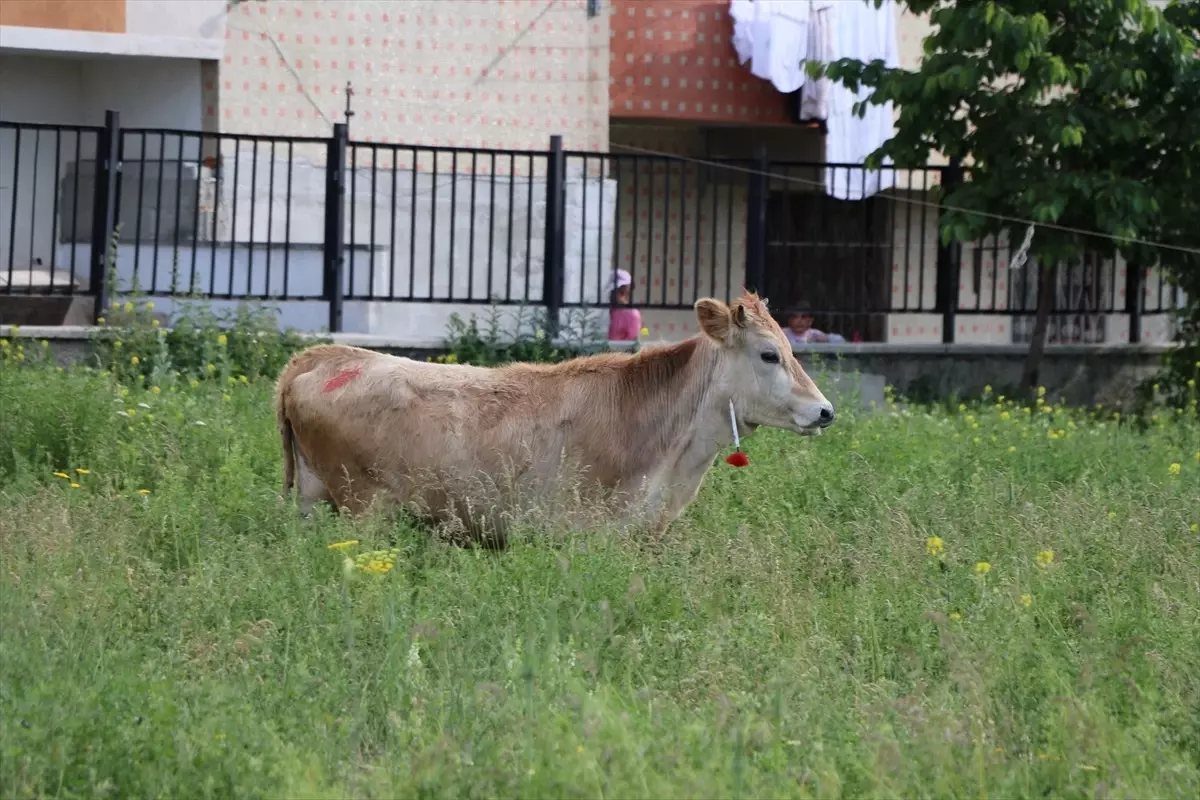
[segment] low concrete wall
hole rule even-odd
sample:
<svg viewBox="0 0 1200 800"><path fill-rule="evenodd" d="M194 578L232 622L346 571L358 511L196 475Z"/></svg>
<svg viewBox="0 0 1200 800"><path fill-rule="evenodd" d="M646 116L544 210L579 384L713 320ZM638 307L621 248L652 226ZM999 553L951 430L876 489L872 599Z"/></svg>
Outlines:
<svg viewBox="0 0 1200 800"><path fill-rule="evenodd" d="M796 352L806 369L818 365L836 365L834 369L882 375L896 391L914 400L978 396L990 385L994 393L1012 395L1020 384L1028 348L1022 345L905 345L865 344L861 345L814 345ZM1072 405L1090 405L1100 403L1109 407L1126 407L1133 402L1136 386L1159 371L1163 356L1173 345L1073 345L1047 346L1038 379L1052 399L1061 399Z"/></svg>
<svg viewBox="0 0 1200 800"><path fill-rule="evenodd" d="M882 400L884 384L915 401L980 395L987 385L996 393L1011 393L1019 384L1027 350L1023 346L846 344L842 345L810 345L795 352L807 371L813 373L830 399L853 396L865 405ZM1172 345L1132 345L1110 346L1066 345L1047 347L1040 374L1049 398L1075 405L1102 404L1116 409L1131 405L1136 385L1158 372L1163 356ZM79 326L37 326L18 329L18 338L49 341L59 363L66 364L88 359L91 349L88 340L94 328ZM429 338L404 340L367 334L334 334L333 341L421 359L445 351L440 335L434 332ZM614 342L609 345L613 350L630 349L630 343ZM0 331L0 335L11 336L10 331Z"/></svg>

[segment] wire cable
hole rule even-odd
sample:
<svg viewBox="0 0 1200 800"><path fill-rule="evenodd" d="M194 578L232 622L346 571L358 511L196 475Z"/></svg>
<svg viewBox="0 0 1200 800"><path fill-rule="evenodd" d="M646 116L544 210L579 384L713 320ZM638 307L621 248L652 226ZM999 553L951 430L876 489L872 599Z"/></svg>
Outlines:
<svg viewBox="0 0 1200 800"><path fill-rule="evenodd" d="M927 207L953 210L960 213L980 216L1012 223L1016 225L1037 227L1086 236L1106 239L1125 244L1134 244L1200 256L1200 248L1156 242L1137 238L1124 239L1116 235L1048 222L1038 222L1031 220L908 197L892 196L891 201ZM812 180L791 175L760 170L743 166L653 150L636 146L610 142L610 149L617 148L645 155L665 158L711 168L720 169L779 180L825 188L824 181ZM885 167L885 169L900 170L896 167Z"/></svg>

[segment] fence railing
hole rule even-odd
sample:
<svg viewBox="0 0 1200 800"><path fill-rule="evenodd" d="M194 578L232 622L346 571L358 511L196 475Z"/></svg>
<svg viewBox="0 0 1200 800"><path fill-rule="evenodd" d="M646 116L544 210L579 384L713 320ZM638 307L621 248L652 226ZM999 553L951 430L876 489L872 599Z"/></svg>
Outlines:
<svg viewBox="0 0 1200 800"><path fill-rule="evenodd" d="M153 296L325 303L330 331L342 330L345 303L524 304L545 306L554 320L561 309L609 306L609 280L617 268L632 275L632 305L647 311L687 310L703 295L731 299L746 285L770 297L774 308L807 307L820 327L860 341L892 341L913 330L939 341L967 341L979 319L1004 317L1014 343L1027 339L1038 304L1041 267L1032 260L1019 269L1010 268L1015 243L1004 238L944 246L938 235L939 212L931 190L962 175L953 166L884 171L886 190L861 200L839 200L826 191L827 177L853 187L868 176L858 165L741 160L703 161L669 156L565 151L558 136L545 151L445 148L350 141L344 124L326 139L122 127L118 113L108 111L104 126L64 126L1 122L0 134L0 295L92 297L99 317L111 294L135 291ZM1129 341L1141 341L1142 316L1169 311L1182 298L1155 270L1089 257L1054 268L1050 340L1105 342L1112 315L1128 315Z"/></svg>

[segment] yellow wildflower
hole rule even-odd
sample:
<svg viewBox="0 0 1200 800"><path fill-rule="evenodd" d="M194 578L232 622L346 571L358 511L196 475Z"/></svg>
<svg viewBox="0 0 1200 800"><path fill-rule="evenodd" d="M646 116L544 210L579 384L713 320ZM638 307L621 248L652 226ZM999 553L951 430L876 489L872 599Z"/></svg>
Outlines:
<svg viewBox="0 0 1200 800"><path fill-rule="evenodd" d="M360 540L348 540L340 542L334 543L327 546L327 549L331 550L342 551L358 544Z"/></svg>
<svg viewBox="0 0 1200 800"><path fill-rule="evenodd" d="M130 363L135 366L140 363L140 359L137 355L133 355L130 359Z"/></svg>
<svg viewBox="0 0 1200 800"><path fill-rule="evenodd" d="M1169 465L1168 470L1171 475L1179 475L1181 471L1181 463L1176 462Z"/></svg>
<svg viewBox="0 0 1200 800"><path fill-rule="evenodd" d="M197 388L199 385L199 380L197 379L192 379L191 384L190 384L192 388Z"/></svg>
<svg viewBox="0 0 1200 800"><path fill-rule="evenodd" d="M248 383L248 379L246 375L241 375L239 376L238 377L238 382L244 384Z"/></svg>
<svg viewBox="0 0 1200 800"><path fill-rule="evenodd" d="M949 619L956 622L961 621L962 617L961 613L956 611L949 614Z"/></svg>
<svg viewBox="0 0 1200 800"><path fill-rule="evenodd" d="M1032 596L1029 594L1022 594L1020 597L1020 601L1024 606L1028 608L1032 604L1033 600Z"/></svg>
<svg viewBox="0 0 1200 800"><path fill-rule="evenodd" d="M1038 565L1044 568L1050 566L1053 562L1055 558L1054 551L1046 549L1048 550L1042 550L1037 553L1036 560Z"/></svg>
<svg viewBox="0 0 1200 800"><path fill-rule="evenodd" d="M121 306L119 302L115 300L111 302L111 308L114 310L119 310Z"/></svg>
<svg viewBox="0 0 1200 800"><path fill-rule="evenodd" d="M54 472L52 476L64 479L68 479L68 481L70 477L67 473L61 472Z"/></svg>
<svg viewBox="0 0 1200 800"><path fill-rule="evenodd" d="M0 349L8 349L10 346L8 339L0 339Z"/></svg>
<svg viewBox="0 0 1200 800"><path fill-rule="evenodd" d="M97 320L97 324L100 325L104 325L106 321L104 317L98 317Z"/></svg>
<svg viewBox="0 0 1200 800"><path fill-rule="evenodd" d="M80 484L75 482L72 482L69 484L71 488L80 488Z"/></svg>
<svg viewBox="0 0 1200 800"><path fill-rule="evenodd" d="M1190 525L1190 532L1195 534L1196 533L1200 533L1200 523L1194 523Z"/></svg>
<svg viewBox="0 0 1200 800"><path fill-rule="evenodd" d="M90 474L90 470L85 468L76 468L75 471L77 474L84 475Z"/></svg>
<svg viewBox="0 0 1200 800"><path fill-rule="evenodd" d="M639 332L640 336L649 336L650 332L647 326L642 326Z"/></svg>
<svg viewBox="0 0 1200 800"><path fill-rule="evenodd" d="M930 556L939 557L944 553L944 541L939 537L934 536L926 538L926 547L927 551Z"/></svg>
<svg viewBox="0 0 1200 800"><path fill-rule="evenodd" d="M206 366L207 372L211 374L216 372L216 365L210 362Z"/></svg>
<svg viewBox="0 0 1200 800"><path fill-rule="evenodd" d="M155 304L152 302L147 302L144 307L145 310L149 312L153 311L155 308Z"/></svg>
<svg viewBox="0 0 1200 800"><path fill-rule="evenodd" d="M223 347L227 345L227 337L224 333L217 336L217 344Z"/></svg>
<svg viewBox="0 0 1200 800"><path fill-rule="evenodd" d="M134 305L131 301L127 301L124 305L124 312L131 313L134 309Z"/></svg>
<svg viewBox="0 0 1200 800"><path fill-rule="evenodd" d="M1001 412L1000 419L1005 421L1009 420L1011 416L1009 411L1006 410Z"/></svg>
<svg viewBox="0 0 1200 800"><path fill-rule="evenodd" d="M150 490L146 489L139 489L137 493L144 496L150 494Z"/></svg>
<svg viewBox="0 0 1200 800"><path fill-rule="evenodd" d="M158 319L153 319L151 322L152 327L156 327L155 328L159 327L160 323Z"/></svg>
<svg viewBox="0 0 1200 800"><path fill-rule="evenodd" d="M154 394L159 394L161 390L159 386L156 385L152 387L150 391Z"/></svg>
<svg viewBox="0 0 1200 800"><path fill-rule="evenodd" d="M985 561L980 561L975 566L975 572L983 577L991 571L991 565Z"/></svg>

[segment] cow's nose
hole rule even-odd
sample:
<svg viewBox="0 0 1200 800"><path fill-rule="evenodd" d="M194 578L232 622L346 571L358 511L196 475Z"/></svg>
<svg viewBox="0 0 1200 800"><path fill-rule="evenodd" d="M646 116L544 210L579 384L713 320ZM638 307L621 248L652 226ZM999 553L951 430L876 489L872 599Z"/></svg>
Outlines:
<svg viewBox="0 0 1200 800"><path fill-rule="evenodd" d="M835 412L832 406L826 406L821 408L819 415L819 420L818 424L823 428L828 427L833 424L835 417Z"/></svg>

